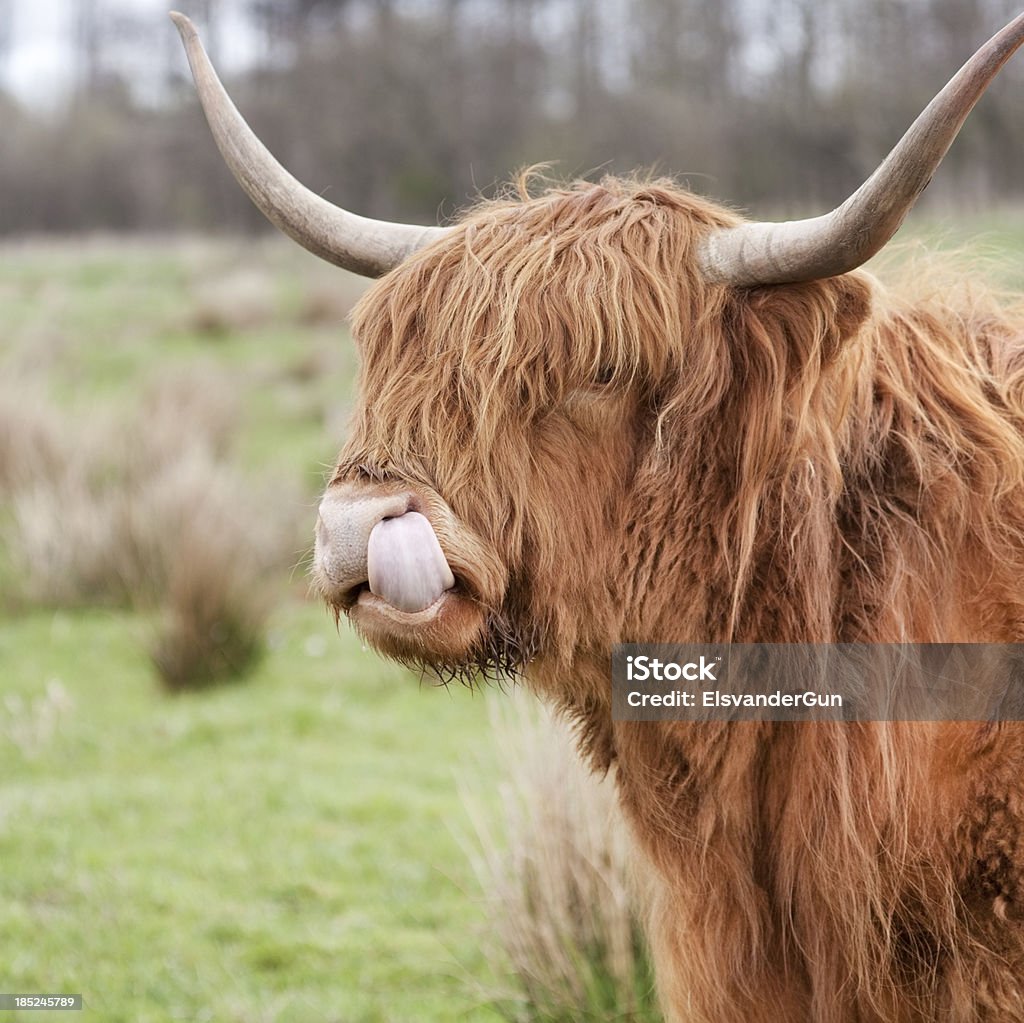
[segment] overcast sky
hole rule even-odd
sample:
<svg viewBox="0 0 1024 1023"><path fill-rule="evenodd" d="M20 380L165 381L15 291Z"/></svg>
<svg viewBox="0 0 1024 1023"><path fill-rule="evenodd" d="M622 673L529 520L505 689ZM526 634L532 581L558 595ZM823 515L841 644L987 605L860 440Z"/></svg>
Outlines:
<svg viewBox="0 0 1024 1023"><path fill-rule="evenodd" d="M74 83L76 71L73 46L76 0L0 0L0 18L10 11L6 28L10 38L10 50L5 59L0 59L0 83L25 102L34 105L48 105L61 97ZM131 13L139 18L139 38L118 51L118 64L144 79L142 85L144 93L164 77L169 61L177 59L177 51L170 48L172 27L167 15L169 10L177 8L189 13L192 4L187 0L107 0L104 7ZM237 2L221 0L224 22L218 64L228 70L245 62L255 43L231 13ZM185 68L183 52L180 67Z"/></svg>
<svg viewBox="0 0 1024 1023"><path fill-rule="evenodd" d="M38 100L40 96L67 85L71 71L70 62L70 4L65 0L35 0L32 4L14 2L8 29L11 42L10 51L1 68L4 85L26 100Z"/></svg>
<svg viewBox="0 0 1024 1023"><path fill-rule="evenodd" d="M76 15L87 0L0 0L0 44L7 35L11 43L6 58L0 45L0 85L31 106L44 107L59 101L75 83L78 71L73 44ZM167 13L174 8L196 17L197 0L90 0L112 16L122 11L135 21L135 35L113 46L109 59L115 69L130 76L139 98L160 97L169 69L185 74L186 62ZM251 63L261 44L248 21L239 13L250 0L217 0L218 22L216 63L220 71L229 73ZM778 57L778 37L768 49L750 40L742 58L755 72ZM628 26L631 0L594 0L610 19ZM743 0L749 15L771 6L776 0ZM613 74L616 51L606 55L613 63L606 70ZM403 5L415 10L418 0L404 0ZM559 29L557 22L547 28Z"/></svg>

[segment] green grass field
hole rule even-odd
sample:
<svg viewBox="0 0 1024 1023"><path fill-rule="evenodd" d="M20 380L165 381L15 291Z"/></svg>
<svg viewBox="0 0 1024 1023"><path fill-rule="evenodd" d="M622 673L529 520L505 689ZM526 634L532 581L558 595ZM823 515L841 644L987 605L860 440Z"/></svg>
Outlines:
<svg viewBox="0 0 1024 1023"><path fill-rule="evenodd" d="M470 830L455 785L461 772L485 774L492 759L482 695L430 687L372 654L307 596L300 566L278 580L282 603L272 617L266 657L248 679L208 691L171 697L163 694L146 652L151 622L124 610L23 609L0 619L0 992L81 992L91 1018L113 1021L436 1021L497 1019L482 992L492 973L479 948L484 918L470 868L457 836ZM344 310L323 306L321 270L312 259L279 245L97 242L86 245L16 244L0 250L0 297L7 336L0 342L1 371L40 379L83 427L98 414L131 404L146 381L187 366L213 373L242 405L237 446L241 462L298 487L310 530L324 466L335 457L355 363L341 324ZM247 323L216 313L218 303L230 305L240 267L265 306ZM63 1014L35 1012L10 1018L65 1019Z"/></svg>
<svg viewBox="0 0 1024 1023"><path fill-rule="evenodd" d="M0 616L0 992L81 992L93 1019L131 1023L166 1021L401 1023L498 1021L489 997L501 969L483 953L486 923L476 882L459 838L471 830L456 781L469 775L483 791L500 768L488 730L487 695L432 688L367 651L307 595L299 540L292 571L281 571L265 657L250 677L221 687L172 697L162 691L147 651L153 623L145 614L118 609L17 606ZM185 370L207 376L239 410L234 456L241 466L299 495L297 516L310 536L317 494L342 438L356 361L342 322L357 285L286 244L98 240L84 244L28 243L0 247L0 375L37 382L83 430L99 416L131 406L154 380ZM1019 286L1024 218L1015 215L981 223L990 250L1007 253L1005 283ZM977 234L974 226L918 227L924 235L953 245ZM38 1023L65 1015L11 1014Z"/></svg>
<svg viewBox="0 0 1024 1023"><path fill-rule="evenodd" d="M487 752L481 699L464 692L420 689L414 679L366 654L347 632L339 637L319 608L292 603L274 621L271 652L251 679L208 692L176 698L161 697L138 640L143 624L117 612L37 613L4 624L0 632L7 741L0 743L0 909L4 991L80 991L97 1019L109 1020L482 1020L496 1018L477 1008L474 991L488 971L477 950L481 921L466 860L451 829L466 831L453 777ZM33 703L57 681L67 702L48 729L33 726Z"/></svg>

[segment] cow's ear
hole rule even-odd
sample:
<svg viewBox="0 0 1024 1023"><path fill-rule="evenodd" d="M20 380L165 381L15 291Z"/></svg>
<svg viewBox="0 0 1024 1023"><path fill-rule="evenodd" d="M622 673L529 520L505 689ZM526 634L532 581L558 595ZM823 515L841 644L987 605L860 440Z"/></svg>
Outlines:
<svg viewBox="0 0 1024 1023"><path fill-rule="evenodd" d="M826 364L862 328L871 311L871 278L862 273L856 272L832 278L796 284L765 286L735 293L734 324L736 343L774 348L783 343L788 370L798 372L810 363Z"/></svg>

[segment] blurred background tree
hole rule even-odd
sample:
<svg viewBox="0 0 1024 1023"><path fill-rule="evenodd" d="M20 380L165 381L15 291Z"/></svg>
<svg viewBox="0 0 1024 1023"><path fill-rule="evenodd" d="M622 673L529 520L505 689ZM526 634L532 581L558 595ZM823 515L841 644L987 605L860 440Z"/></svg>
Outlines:
<svg viewBox="0 0 1024 1023"><path fill-rule="evenodd" d="M242 110L273 151L310 187L369 215L433 221L491 190L526 163L555 161L555 174L570 176L653 167L767 217L825 207L838 201L869 173L922 107L980 42L1019 11L1009 0L183 0L180 4L198 23ZM228 178L206 133L163 0L0 0L0 195L0 232L187 229L258 230L263 224ZM1024 100L1024 61L1010 63L982 102L926 198L965 209L1019 201L1024 184L1024 133L1015 114ZM73 73L50 78L31 69L45 12L49 47Z"/></svg>

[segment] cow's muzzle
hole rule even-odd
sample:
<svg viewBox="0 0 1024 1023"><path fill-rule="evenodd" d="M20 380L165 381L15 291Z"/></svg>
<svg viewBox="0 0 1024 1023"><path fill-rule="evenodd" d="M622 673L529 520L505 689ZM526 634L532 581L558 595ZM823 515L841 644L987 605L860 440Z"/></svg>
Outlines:
<svg viewBox="0 0 1024 1023"><path fill-rule="evenodd" d="M330 488L320 504L313 564L322 590L329 602L344 611L350 610L363 595L370 594L389 608L413 616L434 606L456 583L422 500L415 492L402 488L396 490L366 489L358 484L344 484Z"/></svg>

